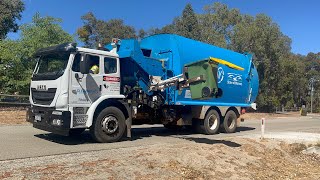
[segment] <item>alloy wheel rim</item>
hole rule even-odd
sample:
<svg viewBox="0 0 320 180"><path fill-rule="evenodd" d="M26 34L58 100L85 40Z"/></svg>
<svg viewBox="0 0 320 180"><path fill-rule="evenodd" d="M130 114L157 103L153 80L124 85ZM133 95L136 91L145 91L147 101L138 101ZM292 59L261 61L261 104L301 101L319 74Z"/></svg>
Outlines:
<svg viewBox="0 0 320 180"><path fill-rule="evenodd" d="M229 128L229 129L233 129L235 125L235 122L233 118L231 117L230 116L227 120L227 124Z"/></svg>
<svg viewBox="0 0 320 180"><path fill-rule="evenodd" d="M101 123L102 129L106 134L111 134L115 133L119 126L119 124L117 118L113 116L109 115L105 117Z"/></svg>
<svg viewBox="0 0 320 180"><path fill-rule="evenodd" d="M213 130L215 130L217 128L218 124L218 118L216 116L212 114L209 118L209 121L208 121L210 129Z"/></svg>

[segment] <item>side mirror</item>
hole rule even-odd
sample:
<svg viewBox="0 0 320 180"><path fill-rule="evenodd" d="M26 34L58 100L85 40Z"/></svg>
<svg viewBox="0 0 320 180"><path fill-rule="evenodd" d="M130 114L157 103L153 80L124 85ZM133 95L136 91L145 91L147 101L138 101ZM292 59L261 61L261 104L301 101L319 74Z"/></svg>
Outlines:
<svg viewBox="0 0 320 180"><path fill-rule="evenodd" d="M80 63L80 72L83 74L89 74L90 69L89 64L90 66L89 62L90 64L89 60L89 56L86 55L82 57Z"/></svg>
<svg viewBox="0 0 320 180"><path fill-rule="evenodd" d="M75 76L76 80L79 81L82 79L80 78L78 73L76 73Z"/></svg>

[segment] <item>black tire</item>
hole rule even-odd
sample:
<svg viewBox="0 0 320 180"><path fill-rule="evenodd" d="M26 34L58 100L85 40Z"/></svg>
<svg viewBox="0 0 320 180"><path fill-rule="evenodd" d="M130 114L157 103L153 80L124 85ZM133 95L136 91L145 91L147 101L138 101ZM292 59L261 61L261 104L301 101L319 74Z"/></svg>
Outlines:
<svg viewBox="0 0 320 180"><path fill-rule="evenodd" d="M199 127L201 133L203 133L209 135L217 134L219 130L220 124L220 117L219 113L215 110L210 110L206 115L204 120L203 120L198 123L197 123Z"/></svg>
<svg viewBox="0 0 320 180"><path fill-rule="evenodd" d="M93 124L90 129L90 133L93 139L98 142L103 143L115 142L120 140L123 136L125 132L126 126L125 121L125 117L122 111L119 109L115 107L107 107L99 113L99 114L94 120Z"/></svg>
<svg viewBox="0 0 320 180"><path fill-rule="evenodd" d="M224 118L222 125L221 123L222 129L223 131L227 133L232 133L236 132L237 124L237 118L238 118L236 113L232 110L229 110L226 114Z"/></svg>
<svg viewBox="0 0 320 180"><path fill-rule="evenodd" d="M78 136L84 132L85 130L85 128L78 128L76 129L70 129L69 132L69 136L73 137Z"/></svg>

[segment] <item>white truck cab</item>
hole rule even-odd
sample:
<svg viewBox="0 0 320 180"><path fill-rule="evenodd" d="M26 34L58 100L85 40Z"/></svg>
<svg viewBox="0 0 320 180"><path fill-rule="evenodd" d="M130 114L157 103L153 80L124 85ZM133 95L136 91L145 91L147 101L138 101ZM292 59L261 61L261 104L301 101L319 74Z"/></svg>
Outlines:
<svg viewBox="0 0 320 180"><path fill-rule="evenodd" d="M124 111L128 109L124 102L117 103L126 97L120 93L120 65L118 55L115 51L107 51L76 47L74 43L67 43L56 46L39 50L36 54L38 61L32 76L30 88L30 97L31 107L28 112L27 120L33 123L34 127L40 129L63 135L75 134L79 134L87 128L91 127L96 110L103 101L110 100L108 103L118 104L115 106ZM105 131L110 133L120 125L118 121L114 121L112 116L106 118L101 124ZM99 69L97 73L90 72L91 66L98 66ZM129 118L128 112L125 112L124 118Z"/></svg>

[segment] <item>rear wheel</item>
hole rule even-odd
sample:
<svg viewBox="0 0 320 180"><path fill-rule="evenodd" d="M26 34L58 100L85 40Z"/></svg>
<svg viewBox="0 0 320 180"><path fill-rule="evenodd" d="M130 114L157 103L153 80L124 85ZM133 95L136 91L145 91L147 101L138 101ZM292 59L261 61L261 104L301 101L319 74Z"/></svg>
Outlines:
<svg viewBox="0 0 320 180"><path fill-rule="evenodd" d="M221 126L222 126L224 132L229 133L234 133L236 131L237 125L237 117L236 113L232 110L229 110L226 114L224 118L223 122Z"/></svg>
<svg viewBox="0 0 320 180"><path fill-rule="evenodd" d="M206 115L204 120L201 121L203 122L200 122L199 128L201 132L202 133L210 135L218 133L218 132L220 125L220 117L219 113L215 110L210 110Z"/></svg>
<svg viewBox="0 0 320 180"><path fill-rule="evenodd" d="M115 107L108 107L103 110L100 113L94 121L93 124L90 129L91 136L98 142L103 142L101 143L108 142L115 142L121 139L125 132L126 126L125 121L125 117L121 110Z"/></svg>

